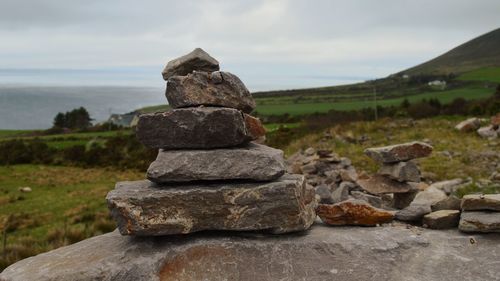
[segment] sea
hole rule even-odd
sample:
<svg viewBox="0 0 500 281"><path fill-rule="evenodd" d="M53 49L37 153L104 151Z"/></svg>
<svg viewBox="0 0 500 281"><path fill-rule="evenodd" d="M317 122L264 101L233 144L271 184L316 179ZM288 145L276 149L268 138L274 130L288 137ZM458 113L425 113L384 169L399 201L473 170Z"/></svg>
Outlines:
<svg viewBox="0 0 500 281"><path fill-rule="evenodd" d="M18 130L41 129L51 128L55 115L59 112L65 112L83 106L88 110L94 123L107 120L111 114L116 113L121 114L130 112L143 107L168 103L164 94L164 89L159 87L107 86L14 86L0 86L0 129L14 129Z"/></svg>

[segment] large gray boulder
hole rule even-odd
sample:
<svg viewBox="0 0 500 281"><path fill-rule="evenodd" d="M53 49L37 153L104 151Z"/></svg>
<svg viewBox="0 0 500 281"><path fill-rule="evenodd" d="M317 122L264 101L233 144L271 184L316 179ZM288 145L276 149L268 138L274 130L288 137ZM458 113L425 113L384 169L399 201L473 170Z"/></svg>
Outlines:
<svg viewBox="0 0 500 281"><path fill-rule="evenodd" d="M255 143L251 143L245 146L236 148L226 148L206 150L160 150L156 160L152 162L147 171L147 178L152 181L157 183L176 182L182 182L202 180L231 180L244 179L260 181L268 181L276 179L282 176L285 171L283 151Z"/></svg>
<svg viewBox="0 0 500 281"><path fill-rule="evenodd" d="M200 105L229 107L241 110L244 112L249 113L253 111L256 105L252 95L240 79L235 75L228 72L220 72L220 71L209 73L196 71L185 76L174 76L169 79L167 84L166 95L170 106L174 108L198 106Z"/></svg>
<svg viewBox="0 0 500 281"><path fill-rule="evenodd" d="M259 120L255 118L247 118L245 114L238 110L229 108L211 107L199 107L195 108L190 108L176 109L161 113L144 114L140 116L136 129L136 134L139 141L145 145L152 148L177 149L206 149L237 146L258 138L262 136L265 132Z"/></svg>
<svg viewBox="0 0 500 281"><path fill-rule="evenodd" d="M431 154L433 147L425 143L421 142L410 142L408 143L398 144L389 146L373 148L369 148L364 151L366 155L380 163L394 163L402 161L408 161L417 158L425 157Z"/></svg>
<svg viewBox="0 0 500 281"><path fill-rule="evenodd" d="M239 182L198 183L179 185L158 185L146 180L141 181L119 182L114 190L110 191L106 197L111 214L117 223L120 231L123 235L138 235L136 236L183 234L206 230L235 230L239 231L268 230L273 233L282 233L307 230L313 222L316 215L314 210L315 204L315 198L314 189L305 182L304 176L287 174L276 181L263 183Z"/></svg>
<svg viewBox="0 0 500 281"><path fill-rule="evenodd" d="M219 62L203 50L201 48L197 48L190 53L183 56L168 62L162 73L164 80L168 80L171 76L182 75L180 76L186 75L194 71L205 71L210 72L219 70Z"/></svg>
<svg viewBox="0 0 500 281"><path fill-rule="evenodd" d="M402 280L451 281L464 280L477 281L498 280L500 270L496 261L500 260L500 234L472 236L477 243L471 244L471 235L452 230L437 231L413 227L408 230L405 226L385 227L332 227L316 224L306 233L275 236L258 233L237 233L233 232L201 233L184 236L175 236L136 238L121 236L117 231L99 236L34 257L23 260L7 268L0 276L1 281L94 281L98 280L115 281L202 281L238 280L245 281L255 280L264 281L284 280L297 281L354 280L360 281L377 280L398 281Z"/></svg>

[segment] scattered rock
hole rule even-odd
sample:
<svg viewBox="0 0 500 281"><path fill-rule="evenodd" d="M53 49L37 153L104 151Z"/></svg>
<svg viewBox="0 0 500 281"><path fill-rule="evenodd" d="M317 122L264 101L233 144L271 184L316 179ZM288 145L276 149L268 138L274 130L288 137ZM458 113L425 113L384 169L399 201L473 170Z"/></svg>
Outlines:
<svg viewBox="0 0 500 281"><path fill-rule="evenodd" d="M344 185L341 185L331 193L331 195L333 203L336 203L344 201L348 199L349 199L349 190L348 186Z"/></svg>
<svg viewBox="0 0 500 281"><path fill-rule="evenodd" d="M17 190L19 190L19 192L25 193L29 193L32 192L32 188L30 187L21 187Z"/></svg>
<svg viewBox="0 0 500 281"><path fill-rule="evenodd" d="M361 200L352 199L332 205L322 204L317 206L316 213L324 223L331 225L351 225L374 226L378 224L386 223L392 221L394 217L394 213L386 210L376 208Z"/></svg>
<svg viewBox="0 0 500 281"><path fill-rule="evenodd" d="M358 185L364 190L370 193L375 195L387 193L406 193L414 189L409 184L391 180L391 179L381 175L375 175L367 179L361 179L357 181Z"/></svg>
<svg viewBox="0 0 500 281"><path fill-rule="evenodd" d="M162 72L163 79L166 80L173 76L183 76L188 74L194 71L203 71L210 72L219 70L219 62L212 57L210 55L200 48L197 48L188 54L173 60L169 61L166 66Z"/></svg>
<svg viewBox="0 0 500 281"><path fill-rule="evenodd" d="M412 204L410 204L410 205L402 210L398 211L395 215L395 219L402 221L407 221L411 222L420 221L423 217L423 216L432 212L430 205Z"/></svg>
<svg viewBox="0 0 500 281"><path fill-rule="evenodd" d="M461 122L455 126L455 130L456 129L462 132L468 132L475 131L480 127L481 123L481 121L477 118L473 117L475 118L470 118Z"/></svg>
<svg viewBox="0 0 500 281"><path fill-rule="evenodd" d="M244 179L260 181L269 181L274 180L282 176L285 171L283 152L277 149L253 143L251 143L243 147L215 149L211 150L160 150L157 159L150 166L147 171L147 178L152 181L158 183L195 181L202 180L221 180Z"/></svg>
<svg viewBox="0 0 500 281"><path fill-rule="evenodd" d="M456 210L439 210L428 214L423 217L423 225L429 228L434 229L441 229L454 228L458 226L460 218L460 211Z"/></svg>
<svg viewBox="0 0 500 281"><path fill-rule="evenodd" d="M190 107L203 105L208 106L220 106L238 109L246 113L252 112L256 105L254 100L248 89L238 77L228 72L216 72L210 73L196 71L185 76L175 76L168 79L166 94L170 107L177 108ZM220 81L212 79L214 75L221 78Z"/></svg>
<svg viewBox="0 0 500 281"><path fill-rule="evenodd" d="M459 230L466 232L500 232L500 212L493 212L477 211L472 212L462 212L459 224Z"/></svg>
<svg viewBox="0 0 500 281"><path fill-rule="evenodd" d="M140 142L149 147L153 148L176 149L204 149L228 147L244 144L257 137L253 133L249 131L243 114L238 110L229 108L207 107L199 107L195 108L190 108L176 109L162 113L144 114L140 116L136 130L137 136Z"/></svg>
<svg viewBox="0 0 500 281"><path fill-rule="evenodd" d="M429 188L416 194L415 198L412 202L411 204L423 204L430 206L442 200L447 198L446 194L442 191L432 186L429 187Z"/></svg>
<svg viewBox="0 0 500 281"><path fill-rule="evenodd" d="M378 172L378 174L385 175L395 180L402 182L420 182L420 172L418 167L412 160L407 162L399 162L395 164L384 164Z"/></svg>
<svg viewBox="0 0 500 281"><path fill-rule="evenodd" d="M416 190L415 190L405 193L394 193L393 198L393 207L397 209L403 209L409 206L413 200L414 200L416 195L419 192Z"/></svg>
<svg viewBox="0 0 500 281"><path fill-rule="evenodd" d="M460 178L456 178L456 179L449 180L437 182L431 184L431 187L441 190L447 194L449 195L450 194L454 193L460 188L464 185L464 181Z"/></svg>
<svg viewBox="0 0 500 281"><path fill-rule="evenodd" d="M482 127L477 130L477 132L481 137L489 139L493 139L497 138L499 133L497 129L492 125L490 125L488 126Z"/></svg>
<svg viewBox="0 0 500 281"><path fill-rule="evenodd" d="M382 208L383 206L383 202L381 197L372 195L359 191L352 191L351 194L352 197L356 199L365 201L366 202L373 206L378 208Z"/></svg>
<svg viewBox="0 0 500 281"><path fill-rule="evenodd" d="M318 197L319 195L319 203L324 204L333 204L334 202L332 196L332 187L326 184L321 184L315 187L315 192Z"/></svg>
<svg viewBox="0 0 500 281"><path fill-rule="evenodd" d="M373 148L369 148L365 150L365 154L371 158L379 162L384 163L392 163L411 160L417 158L425 157L431 154L432 150L433 150L432 146L422 142L410 142L408 143L398 144L389 146Z"/></svg>
<svg viewBox="0 0 500 281"><path fill-rule="evenodd" d="M461 210L461 199L453 195L450 196L435 203L431 205L431 208L433 212L441 210Z"/></svg>
<svg viewBox="0 0 500 281"><path fill-rule="evenodd" d="M118 182L116 188L107 194L108 205L122 235L152 236L190 233L203 230L235 230L239 231L258 230L268 230L274 233L282 233L306 230L313 222L315 217L314 210L315 204L313 187L306 185L304 177L300 175L285 175L276 181L263 183L224 182L216 183L199 183L179 185L157 185L149 181Z"/></svg>
<svg viewBox="0 0 500 281"><path fill-rule="evenodd" d="M352 168L346 169L341 169L340 172L340 176L342 180L343 181L352 182L356 182L358 179L358 175L355 169L351 167Z"/></svg>
<svg viewBox="0 0 500 281"><path fill-rule="evenodd" d="M468 195L465 195L462 199L461 205L461 209L464 211L489 210L494 211L500 211L500 194L472 194Z"/></svg>

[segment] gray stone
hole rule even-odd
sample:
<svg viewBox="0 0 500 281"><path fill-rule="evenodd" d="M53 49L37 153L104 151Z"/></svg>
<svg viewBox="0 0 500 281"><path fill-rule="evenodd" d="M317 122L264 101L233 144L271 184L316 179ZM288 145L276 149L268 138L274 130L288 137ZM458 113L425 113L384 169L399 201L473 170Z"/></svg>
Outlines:
<svg viewBox="0 0 500 281"><path fill-rule="evenodd" d="M464 185L464 180L460 179L461 178L458 178L450 180L436 182L430 185L433 187L443 191L448 195L454 193L460 188Z"/></svg>
<svg viewBox="0 0 500 281"><path fill-rule="evenodd" d="M208 106L217 106L228 107L238 109L244 112L249 113L253 111L256 105L252 95L240 79L235 75L228 72L217 72L209 73L196 71L185 76L176 76L169 78L166 91L166 96L170 106L177 108L197 106L203 105Z"/></svg>
<svg viewBox="0 0 500 281"><path fill-rule="evenodd" d="M348 186L344 185L340 185L339 187L332 192L332 199L333 203L336 203L344 201L348 199L349 199L349 190Z"/></svg>
<svg viewBox="0 0 500 281"><path fill-rule="evenodd" d="M207 150L160 150L156 160L152 162L147 171L147 178L152 181L157 183L176 182L182 182L202 180L220 180L243 179L262 181L268 181L276 179L283 175L285 171L283 151L262 145L251 143L245 146L236 148L226 148Z"/></svg>
<svg viewBox="0 0 500 281"><path fill-rule="evenodd" d="M442 200L447 198L446 194L442 191L438 189L431 186L426 189L425 190L418 193L417 194L411 204L422 204L429 205L429 207L433 204L434 204Z"/></svg>
<svg viewBox="0 0 500 281"><path fill-rule="evenodd" d="M355 198L355 199L362 200L368 203L373 206L378 208L382 208L383 204L382 198L381 198L378 196L371 195L360 191L352 191L351 194L351 196Z"/></svg>
<svg viewBox="0 0 500 281"><path fill-rule="evenodd" d="M394 193L393 198L393 207L397 209L403 209L410 205L413 200L414 200L416 195L419 192L415 190L416 191L412 191L405 193Z"/></svg>
<svg viewBox="0 0 500 281"><path fill-rule="evenodd" d="M420 182L420 172L418 167L412 160L407 162L399 162L395 164L384 164L378 172L379 174L387 176L395 180L402 182Z"/></svg>
<svg viewBox="0 0 500 281"><path fill-rule="evenodd" d="M395 216L396 219L402 221L406 221L413 222L420 221L424 216L425 215L431 213L432 211L429 205L410 204L410 205L402 210L398 211Z"/></svg>
<svg viewBox="0 0 500 281"><path fill-rule="evenodd" d="M481 121L478 118L474 117L463 121L456 125L455 128L456 129L462 132L468 132L477 130L480 126L481 125Z"/></svg>
<svg viewBox="0 0 500 281"><path fill-rule="evenodd" d="M318 197L319 195L319 203L324 204L333 204L334 202L332 196L332 191L331 186L330 186L326 184L321 184L315 187L315 192Z"/></svg>
<svg viewBox="0 0 500 281"><path fill-rule="evenodd" d="M166 66L162 72L163 79L166 80L173 76L183 76L188 74L194 71L205 71L210 72L219 70L219 62L212 57L210 55L200 48L197 48L188 54L173 60L169 61Z"/></svg>
<svg viewBox="0 0 500 281"><path fill-rule="evenodd" d="M380 175L375 175L367 179L358 179L357 183L361 188L369 193L376 195L387 193L406 193L410 191L414 190L414 188L408 184L395 181L387 177Z"/></svg>
<svg viewBox="0 0 500 281"><path fill-rule="evenodd" d="M113 217L117 222L120 232L124 235L159 235L182 234L205 230L235 230L239 231L260 230L268 230L274 233L281 233L307 230L315 218L314 210L315 204L313 187L307 186L303 175L285 175L276 181L263 183L226 182L214 183L203 183L168 185L157 185L149 181L137 181L117 183L115 190L109 192L106 198Z"/></svg>
<svg viewBox="0 0 500 281"><path fill-rule="evenodd" d="M465 211L467 212L462 212L459 224L459 230L466 232L482 232L486 233L493 232L500 232L500 212L473 211L471 212Z"/></svg>
<svg viewBox="0 0 500 281"><path fill-rule="evenodd" d="M208 107L176 109L170 111L161 113L146 114L140 115L136 131L137 136L140 142L149 147L153 148L176 149L207 149L237 146L258 138L247 125L245 116L239 110L228 108Z"/></svg>
<svg viewBox="0 0 500 281"><path fill-rule="evenodd" d="M471 195L465 195L462 199L461 206L461 210L466 211L485 210L500 211L500 194L469 194Z"/></svg>
<svg viewBox="0 0 500 281"><path fill-rule="evenodd" d="M333 227L317 224L305 235L295 234L276 236L253 233L200 233L187 236L134 238L121 236L117 231L88 239L72 245L20 261L4 270L0 275L1 281L94 281L98 280L115 281L137 281L248 280L270 281L279 280L299 281L350 280L364 281L373 280L406 280L451 281L463 280L486 281L498 279L499 270L496 261L500 260L500 235L474 235L475 244L470 243L471 236L454 230L407 229L403 226L389 227Z"/></svg>
<svg viewBox="0 0 500 281"><path fill-rule="evenodd" d="M342 181L355 182L358 180L358 175L355 169L356 168L350 167L349 168L340 170L340 176L342 180Z"/></svg>
<svg viewBox="0 0 500 281"><path fill-rule="evenodd" d="M443 210L460 210L461 201L462 200L457 197L453 195L450 196L435 203L431 205L432 212L436 211Z"/></svg>
<svg viewBox="0 0 500 281"><path fill-rule="evenodd" d="M428 214L423 217L423 225L429 228L434 229L442 229L453 228L457 227L460 219L460 211L456 210L439 210Z"/></svg>
<svg viewBox="0 0 500 281"><path fill-rule="evenodd" d="M498 129L497 131L493 125L489 125L489 126L482 127L477 130L477 132L481 137L490 139L494 139L498 137L499 131Z"/></svg>
<svg viewBox="0 0 500 281"><path fill-rule="evenodd" d="M411 160L417 158L425 157L431 154L432 150L433 150L432 146L422 142L411 142L407 143L388 146L373 148L369 148L365 150L365 154L375 160L382 163L392 163Z"/></svg>

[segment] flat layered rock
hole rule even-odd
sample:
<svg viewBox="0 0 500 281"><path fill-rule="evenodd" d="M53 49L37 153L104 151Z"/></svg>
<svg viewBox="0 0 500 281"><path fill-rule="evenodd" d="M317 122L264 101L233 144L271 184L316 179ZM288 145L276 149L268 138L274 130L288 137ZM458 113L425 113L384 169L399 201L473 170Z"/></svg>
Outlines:
<svg viewBox="0 0 500 281"><path fill-rule="evenodd" d="M324 223L337 226L344 225L351 225L372 226L392 221L394 217L394 212L387 211L382 209L375 208L363 200L352 199L331 205L329 204L319 204L316 210L317 214Z"/></svg>
<svg viewBox="0 0 500 281"><path fill-rule="evenodd" d="M259 181L270 181L281 177L285 172L283 151L266 146L253 143L251 143L243 147L235 148L226 148L207 150L160 150L156 160L152 162L147 171L147 178L152 181L157 183L174 182L183 182L203 180L222 180L243 179Z"/></svg>
<svg viewBox="0 0 500 281"><path fill-rule="evenodd" d="M190 108L176 109L166 112L160 113L144 114L140 116L136 129L136 134L140 142L149 147L153 148L176 149L206 149L238 146L263 136L255 129L258 125L262 126L259 121L252 120L252 124L247 125L245 116L241 111L229 108L209 107L198 107L196 108Z"/></svg>
<svg viewBox="0 0 500 281"><path fill-rule="evenodd" d="M500 194L469 194L471 195L466 195L462 198L461 209L465 211L485 210L500 211Z"/></svg>
<svg viewBox="0 0 500 281"><path fill-rule="evenodd" d="M408 206L401 210L396 213L396 219L403 221L419 221L426 215L432 212L431 206L437 202L447 198L446 194L442 191L436 188L431 186L424 190L425 191L418 192L412 202Z"/></svg>
<svg viewBox="0 0 500 281"><path fill-rule="evenodd" d="M404 161L407 161L418 158L425 157L431 154L433 147L425 143L421 142L411 142L407 143L388 146L373 148L369 148L364 151L366 155L378 162L385 163L392 163Z"/></svg>
<svg viewBox="0 0 500 281"><path fill-rule="evenodd" d="M167 84L166 95L170 106L174 108L188 107L204 105L209 106L215 106L228 107L238 109L244 112L249 113L253 111L256 105L252 95L240 79L235 75L228 72L222 72L218 71L212 73L196 71L185 76L174 76L169 79Z"/></svg>
<svg viewBox="0 0 500 281"><path fill-rule="evenodd" d="M432 211L447 210L461 210L461 199L453 195L450 196L437 202L432 204L431 207Z"/></svg>
<svg viewBox="0 0 500 281"><path fill-rule="evenodd" d="M412 186L406 183L396 181L384 176L380 175L375 175L367 179L361 179L357 181L358 184L361 188L369 193L376 195L388 193L406 193L415 189Z"/></svg>
<svg viewBox="0 0 500 281"><path fill-rule="evenodd" d="M206 230L235 230L239 231L268 230L273 233L282 233L307 230L313 222L315 217L314 208L315 203L313 187L307 186L303 175L292 175L288 174L273 182L261 183L224 182L218 183L199 183L193 184L160 186L146 180L142 181L123 182L117 183L115 190L108 193L107 198L108 206L113 217L117 222L120 232L124 235L135 235L139 236L183 234Z"/></svg>
<svg viewBox="0 0 500 281"><path fill-rule="evenodd" d="M201 48L197 48L188 54L168 62L162 73L164 80L168 80L171 76L183 76L188 74L194 71L205 71L210 72L219 70L219 62L203 50Z"/></svg>
<svg viewBox="0 0 500 281"><path fill-rule="evenodd" d="M499 270L496 261L500 260L500 235L473 235L477 243L470 245L470 234L464 234L454 230L437 230L420 229L417 236L414 228L398 227L330 227L316 223L305 236L299 234L279 235L263 235L259 233L200 233L187 236L133 238L120 235L117 231L92 238L18 262L4 270L0 275L1 281L93 281L97 280L118 281L186 281L255 280L264 281L287 280L294 281L355 280L359 281L378 280L407 280L452 281L463 280L486 281L498 279Z"/></svg>
<svg viewBox="0 0 500 281"><path fill-rule="evenodd" d="M466 211L461 214L459 225L459 229L464 232L482 232L486 233L491 232L500 232L500 212L471 211L473 212Z"/></svg>
<svg viewBox="0 0 500 281"><path fill-rule="evenodd" d="M390 177L392 179L402 182L420 182L420 171L418 167L414 162L409 161L407 162L400 162L393 164L384 164L377 173L383 175Z"/></svg>
<svg viewBox="0 0 500 281"><path fill-rule="evenodd" d="M460 219L460 211L456 210L439 210L428 214L423 217L423 224L429 228L434 229L442 229L453 228L457 227Z"/></svg>

